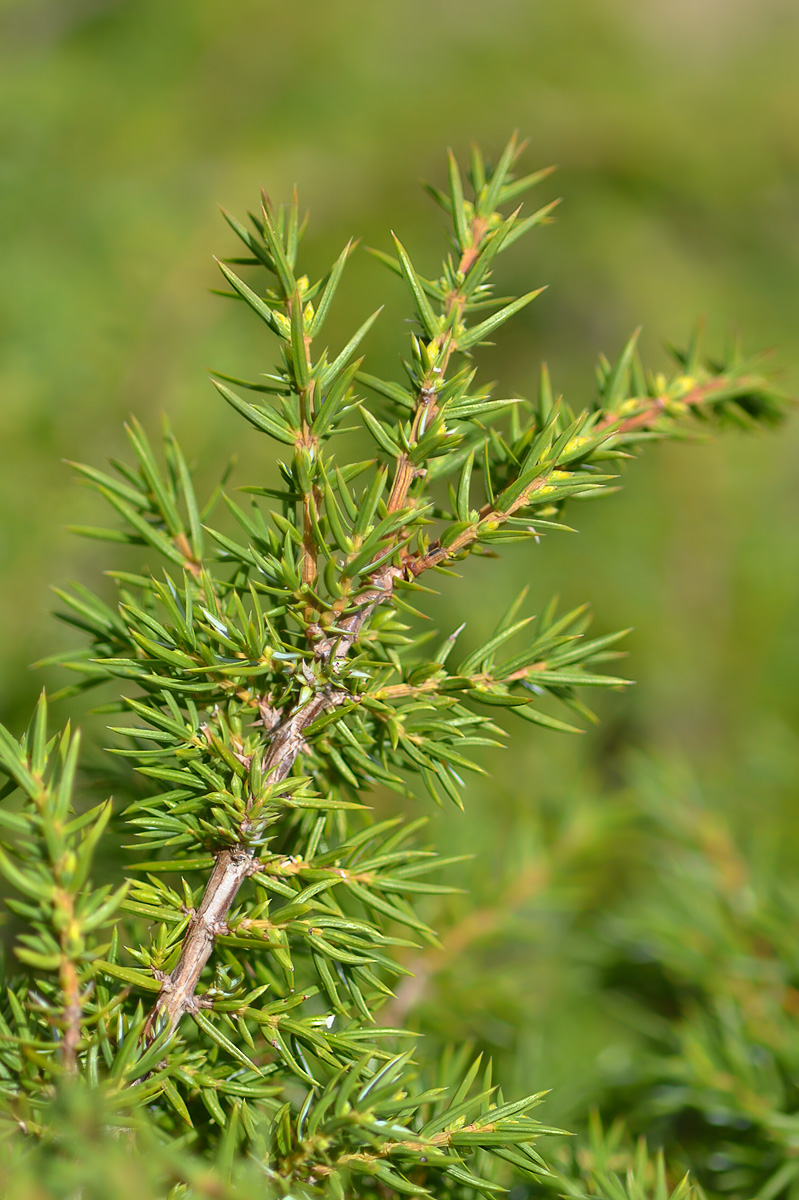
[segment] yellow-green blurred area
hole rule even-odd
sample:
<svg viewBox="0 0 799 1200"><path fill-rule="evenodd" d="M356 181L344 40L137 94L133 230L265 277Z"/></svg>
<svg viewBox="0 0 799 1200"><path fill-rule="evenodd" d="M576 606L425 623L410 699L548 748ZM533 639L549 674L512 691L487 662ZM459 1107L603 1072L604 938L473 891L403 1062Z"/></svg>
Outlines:
<svg viewBox="0 0 799 1200"><path fill-rule="evenodd" d="M524 166L560 165L537 195L564 198L555 225L538 231L498 268L499 293L513 294L547 283L549 290L507 328L479 359L504 394L532 392L544 357L557 387L577 409L591 396L597 352L614 357L640 322L645 361L664 368L663 341L686 342L696 317L706 313L711 350L736 326L749 350L772 347L787 392L799 387L799 9L794 0L492 0L310 0L284 5L265 0L6 0L0 6L0 170L2 174L0 333L0 718L18 731L47 675L27 668L69 636L50 619L48 585L76 578L102 586L101 572L121 562L118 549L69 537L65 524L106 524L100 497L77 486L63 458L99 465L126 452L121 423L134 412L155 438L165 414L209 489L235 453L232 486L273 480L274 446L225 408L203 374L208 365L235 374L271 370L276 353L250 313L211 294L220 281L211 256L237 253L216 204L240 215L257 205L261 184L278 203L296 184L311 213L304 267L318 277L352 234L384 250L394 228L424 274L433 275L447 244L443 218L417 185L420 177L442 184L448 144L464 156L472 139L495 155L515 127L530 140ZM485 758L495 780L474 784L465 818L448 811L433 822L437 843L479 856L461 875L475 889L452 918L533 867L541 819L590 796L594 810L624 775L627 747L683 762L761 856L790 871L797 861L794 783L799 766L798 421L774 434L654 448L625 471L622 492L568 511L579 532L466 566L430 610L445 631L467 620L466 641L487 632L501 609L526 582L533 613L556 591L566 606L591 601L597 634L632 625L624 671L638 686L602 698L599 732L566 740L512 721L512 745ZM563 1083L563 1112L580 1093L575 1020L591 1062L606 1052L612 1018L597 1013L583 969L558 958L555 935L540 934L521 957L498 958L458 1029L483 1029L498 1048L516 1046L512 1020L531 1025L515 1067L525 1090ZM370 371L392 371L407 343L407 300L398 281L361 250L352 261L327 331L336 346L380 303L387 305L367 344ZM490 1010L499 977L521 1003L521 1019ZM521 922L542 919L524 907L535 889L516 893ZM480 930L462 952L476 956Z"/></svg>

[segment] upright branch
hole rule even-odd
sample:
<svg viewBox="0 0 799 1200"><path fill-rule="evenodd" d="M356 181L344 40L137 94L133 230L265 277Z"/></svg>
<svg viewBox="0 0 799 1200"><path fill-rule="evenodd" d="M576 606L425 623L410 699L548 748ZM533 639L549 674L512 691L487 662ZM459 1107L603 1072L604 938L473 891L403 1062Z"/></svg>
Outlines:
<svg viewBox="0 0 799 1200"><path fill-rule="evenodd" d="M80 740L67 726L58 738L48 739L47 703L43 693L25 737L18 743L0 725L0 767L10 780L2 795L19 788L24 802L18 812L0 809L0 829L5 837L12 835L15 845L0 852L0 872L22 898L5 901L14 914L30 925L16 950L18 959L36 974L29 992L35 1016L23 1042L24 1052L38 1054L37 1069L43 1082L77 1075L79 1054L86 1049L88 1017L86 1009L104 947L96 938L116 918L128 885L93 887L89 878L95 849L107 826L112 808L107 800L76 819L72 806ZM37 1045L36 1024L51 1036Z"/></svg>

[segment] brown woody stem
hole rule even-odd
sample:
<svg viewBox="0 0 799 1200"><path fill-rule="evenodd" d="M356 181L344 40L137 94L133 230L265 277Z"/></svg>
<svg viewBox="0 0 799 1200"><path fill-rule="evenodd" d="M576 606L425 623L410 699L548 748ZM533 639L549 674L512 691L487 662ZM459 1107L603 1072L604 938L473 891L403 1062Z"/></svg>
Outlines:
<svg viewBox="0 0 799 1200"><path fill-rule="evenodd" d="M404 507L408 492L415 475L414 468L407 453L403 453L397 459L393 483L387 506L388 512L396 512ZM423 386L420 391L413 422L410 439L412 444L418 440L424 429L423 422L425 426L437 413L436 393L433 389Z"/></svg>
<svg viewBox="0 0 799 1200"><path fill-rule="evenodd" d="M80 1043L82 1009L79 978L74 962L63 953L60 968L60 984L64 1001L63 1016L63 1039L61 1049L63 1066L66 1074L71 1076L77 1074L77 1056Z"/></svg>

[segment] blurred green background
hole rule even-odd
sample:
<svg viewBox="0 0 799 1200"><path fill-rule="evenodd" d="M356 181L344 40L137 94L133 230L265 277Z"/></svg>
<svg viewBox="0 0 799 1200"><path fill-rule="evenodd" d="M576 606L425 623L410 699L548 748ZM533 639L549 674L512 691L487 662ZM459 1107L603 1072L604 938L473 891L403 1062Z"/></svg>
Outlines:
<svg viewBox="0 0 799 1200"><path fill-rule="evenodd" d="M74 578L95 582L115 554L66 535L65 523L104 524L100 499L76 486L62 458L98 464L124 452L123 420L134 411L153 435L164 412L209 486L235 451L235 483L255 483L271 472L269 447L220 405L203 373L208 365L240 375L272 366L253 321L209 293L219 280L210 255L234 252L216 203L240 215L256 203L261 183L280 201L296 182L313 218L305 244L310 273L322 271L350 234L383 248L393 227L429 274L444 247L443 221L418 187L418 176L442 182L446 145L462 153L472 139L496 152L514 127L530 139L526 166L561 165L539 195L565 197L557 219L499 272L503 292L549 283L548 293L512 324L482 360L504 389L533 390L542 357L574 405L590 394L597 351L614 356L637 323L648 362L663 365L663 339L684 343L696 316L706 312L711 347L738 325L749 349L775 346L785 390L799 391L799 11L794 0L493 0L491 6L471 0L310 0L292 5L260 0L3 0L0 4L0 165L2 188L0 315L0 719L18 729L46 675L27 668L65 638L50 619L48 585ZM475 903L489 904L498 880L532 879L544 845L561 847L559 822L579 831L583 804L595 815L625 788L631 747L671 763L678 780L695 776L710 803L727 812L754 855L788 875L796 867L799 676L797 419L777 435L657 448L626 471L623 491L601 504L571 510L581 533L508 555L503 564L469 563L462 585L448 580L435 615L447 627L469 620L468 638L486 632L502 599L529 582L533 611L556 590L568 605L592 601L598 632L632 625L626 670L639 684L602 700L599 732L564 740L515 727L515 743L489 761L496 779L475 786L466 820L447 812L434 821L438 843L481 855L461 872ZM455 1029L485 1037L524 1088L555 1086L552 1114L566 1120L589 1098L624 1024L595 1004L587 955L564 948L564 924L535 906L532 885L511 895L525 933L487 961L492 975L459 992L456 970L447 1002ZM388 306L371 339L372 367L396 362L404 300L400 286L367 256L358 254L329 333L333 345L385 298ZM614 861L601 861L580 904L601 904L617 885ZM465 944L462 970L498 938L491 921ZM563 852L582 881L587 867ZM563 896L577 887L567 870Z"/></svg>

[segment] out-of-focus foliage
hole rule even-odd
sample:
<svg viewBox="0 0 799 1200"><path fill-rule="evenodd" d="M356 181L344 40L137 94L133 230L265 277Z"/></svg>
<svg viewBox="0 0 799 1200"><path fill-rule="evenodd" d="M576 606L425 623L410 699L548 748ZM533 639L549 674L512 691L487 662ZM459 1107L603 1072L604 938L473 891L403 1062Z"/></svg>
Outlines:
<svg viewBox="0 0 799 1200"><path fill-rule="evenodd" d="M471 1038L494 1057L507 1082L541 1070L554 1088L546 1103L556 1121L583 1127L588 1139L549 1148L549 1162L567 1181L592 1161L590 1111L598 1105L607 1121L616 1116L631 1133L665 1148L672 1185L688 1170L710 1195L796 1196L797 1094L796 1090L797 958L795 931L798 898L795 881L776 869L773 848L759 846L712 805L689 770L636 758L625 765L626 785L592 789L583 779L581 796L561 786L553 803L530 819L520 815L506 878L487 882L475 868L468 911L460 899L449 902L453 921L442 933L442 945L410 960L416 976L400 987L398 1013L441 1040ZM629 1163L620 1124L613 1160L623 1175Z"/></svg>
<svg viewBox="0 0 799 1200"><path fill-rule="evenodd" d="M737 845L725 818L709 811L695 791L678 807L665 801L663 782L640 774L635 794L648 825L645 835L651 859L659 862L646 892L608 921L605 978L622 1006L628 1003L641 1013L642 1047L613 1078L613 1101L634 1126L675 1147L716 1192L766 1197L799 1193L799 1171L795 1159L799 1136L799 1102L796 1030L799 1011L799 956L795 934L799 909L799 893L793 880L772 874Z"/></svg>
<svg viewBox="0 0 799 1200"><path fill-rule="evenodd" d="M599 1200L703 1200L703 1190L687 1174L675 1177L668 1169L662 1152L651 1154L643 1137L634 1145L622 1122L617 1122L606 1131L597 1113L594 1109L590 1115L585 1137L578 1143L566 1143L556 1155L562 1165L549 1181L552 1191L571 1200L584 1200L587 1196Z"/></svg>

